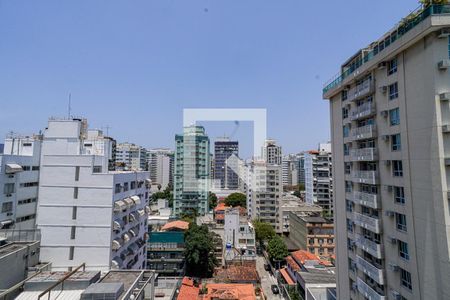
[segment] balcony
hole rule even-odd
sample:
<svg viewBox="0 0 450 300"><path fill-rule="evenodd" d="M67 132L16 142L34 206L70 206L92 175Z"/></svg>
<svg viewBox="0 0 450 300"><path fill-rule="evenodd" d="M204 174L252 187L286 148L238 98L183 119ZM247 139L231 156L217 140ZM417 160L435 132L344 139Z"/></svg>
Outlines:
<svg viewBox="0 0 450 300"><path fill-rule="evenodd" d="M357 280L357 288L360 293L366 298L372 300L383 300L388 298L379 294L362 280L358 277Z"/></svg>
<svg viewBox="0 0 450 300"><path fill-rule="evenodd" d="M376 138L377 134L376 125L365 125L367 126L358 127L351 130L351 136L353 139L354 140L359 140Z"/></svg>
<svg viewBox="0 0 450 300"><path fill-rule="evenodd" d="M380 208L380 199L378 195L376 194L372 194L364 192L354 191L352 197L350 198L354 201L353 202L357 204L362 205L376 209Z"/></svg>
<svg viewBox="0 0 450 300"><path fill-rule="evenodd" d="M367 184L377 184L378 182L378 172L376 171L353 171L351 174L351 179L353 182Z"/></svg>
<svg viewBox="0 0 450 300"><path fill-rule="evenodd" d="M376 148L363 148L359 149L352 149L350 152L350 157L351 161L374 161L378 159L378 155L377 150Z"/></svg>
<svg viewBox="0 0 450 300"><path fill-rule="evenodd" d="M368 117L373 115L376 113L375 104L372 102L367 102L362 105L350 111L350 116L349 116L351 121L354 121L359 119Z"/></svg>
<svg viewBox="0 0 450 300"><path fill-rule="evenodd" d="M378 219L368 216L355 212L353 212L353 220L355 224L363 228L365 228L373 232L377 233L381 233L381 223Z"/></svg>
<svg viewBox="0 0 450 300"><path fill-rule="evenodd" d="M358 234L356 234L356 239L355 239L357 247L372 255L377 258L381 259L383 256L383 252L381 244L378 244L366 238L362 235Z"/></svg>
<svg viewBox="0 0 450 300"><path fill-rule="evenodd" d="M365 80L364 82L349 90L348 92L348 96L347 101L352 101L360 99L369 95L374 92L374 81L372 80Z"/></svg>
<svg viewBox="0 0 450 300"><path fill-rule="evenodd" d="M367 261L362 257L358 255L356 255L357 268L367 275L379 284L384 286L384 270L378 268L369 262Z"/></svg>

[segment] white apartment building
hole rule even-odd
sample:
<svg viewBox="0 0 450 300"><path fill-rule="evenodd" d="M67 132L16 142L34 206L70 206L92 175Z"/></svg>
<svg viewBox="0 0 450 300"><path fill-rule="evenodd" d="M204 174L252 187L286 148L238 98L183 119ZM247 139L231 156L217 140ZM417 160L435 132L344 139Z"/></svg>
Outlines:
<svg viewBox="0 0 450 300"><path fill-rule="evenodd" d="M116 165L116 169L121 170L147 170L147 156L146 149L138 145L131 143L118 143L116 149L116 159L115 157Z"/></svg>
<svg viewBox="0 0 450 300"><path fill-rule="evenodd" d="M269 164L281 165L282 163L282 150L281 146L278 146L276 140L272 139L267 139L264 144L262 148L262 159L268 163Z"/></svg>
<svg viewBox="0 0 450 300"><path fill-rule="evenodd" d="M43 135L41 155L38 208L37 213L37 226L41 231L41 261L51 261L54 270L67 270L86 262L86 269L107 271L111 268L130 269L145 269L146 259L146 247L145 236L147 225L148 206L148 190L149 172L124 172L108 171L112 142L110 138L104 138L101 146L103 133L88 131L86 120L72 118L70 119L50 119ZM92 147L96 144L95 151Z"/></svg>
<svg viewBox="0 0 450 300"><path fill-rule="evenodd" d="M166 189L168 185L172 182L173 170L173 166L174 152L169 149L152 149L147 151L148 169L150 173L150 177L153 184L161 185L161 190Z"/></svg>
<svg viewBox="0 0 450 300"><path fill-rule="evenodd" d="M301 173L300 165L300 161L301 157L300 154L291 154L284 156L282 160L282 182L283 186L294 186L299 184L300 182L300 171ZM304 179L303 182L301 183L304 183Z"/></svg>
<svg viewBox="0 0 450 300"><path fill-rule="evenodd" d="M3 189L0 194L0 229L34 229L36 221L36 208L38 196L39 171L41 144L41 136L35 135L33 136L11 136L5 139L4 153L0 155L0 187Z"/></svg>
<svg viewBox="0 0 450 300"><path fill-rule="evenodd" d="M348 59L341 67L341 75L324 87L323 96L330 101L333 154L333 168L337 265L337 286L339 299L403 299L450 299L450 134L450 5L429 5L411 14L386 34Z"/></svg>
<svg viewBox="0 0 450 300"><path fill-rule="evenodd" d="M256 259L256 250L255 231L252 225L246 216L240 215L240 210L237 208L230 208L225 210L224 225L224 238L223 240L225 252L224 256L225 260L242 259L248 260L251 259Z"/></svg>
<svg viewBox="0 0 450 300"><path fill-rule="evenodd" d="M309 151L304 154L305 184L305 200L307 203L320 205L324 209L324 213L331 217L333 214L333 203L332 199L333 193L332 165L331 144L327 143L319 144L318 150Z"/></svg>

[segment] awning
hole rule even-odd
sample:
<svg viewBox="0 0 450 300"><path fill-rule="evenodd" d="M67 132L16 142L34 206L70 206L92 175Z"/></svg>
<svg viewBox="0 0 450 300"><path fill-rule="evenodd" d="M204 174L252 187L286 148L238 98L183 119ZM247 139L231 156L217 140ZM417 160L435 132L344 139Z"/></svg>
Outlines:
<svg viewBox="0 0 450 300"><path fill-rule="evenodd" d="M135 215L136 214L130 213L129 218L130 218L130 222L135 222L137 219Z"/></svg>
<svg viewBox="0 0 450 300"><path fill-rule="evenodd" d="M3 228L13 224L14 222L13 220L9 219L7 220L1 221L0 224L0 228Z"/></svg>
<svg viewBox="0 0 450 300"><path fill-rule="evenodd" d="M115 220L113 224L113 228L114 230L118 230L122 229L122 228L124 224L124 222L122 220L118 219L119 220Z"/></svg>
<svg viewBox="0 0 450 300"><path fill-rule="evenodd" d="M123 200L129 208L135 205L134 201L130 198L127 198Z"/></svg>
<svg viewBox="0 0 450 300"><path fill-rule="evenodd" d="M144 216L145 214L145 213L144 209L139 209L138 212L140 216Z"/></svg>
<svg viewBox="0 0 450 300"><path fill-rule="evenodd" d="M290 276L287 271L286 268L282 268L281 270L280 268L280 272L282 276L288 285L295 285L295 283Z"/></svg>
<svg viewBox="0 0 450 300"><path fill-rule="evenodd" d="M123 236L122 236L125 243L129 241L130 239L130 235L129 237L128 233L124 233Z"/></svg>
<svg viewBox="0 0 450 300"><path fill-rule="evenodd" d="M12 163L8 164L6 164L5 174L12 174L23 171L22 167L20 165Z"/></svg>
<svg viewBox="0 0 450 300"><path fill-rule="evenodd" d="M115 201L114 206L114 211L117 212L124 210L128 207L127 206L124 201L119 200L117 201Z"/></svg>
<svg viewBox="0 0 450 300"><path fill-rule="evenodd" d="M135 231L134 232L134 228L129 230L129 234L134 237L138 236L137 235Z"/></svg>
<svg viewBox="0 0 450 300"><path fill-rule="evenodd" d="M113 250L117 250L122 246L123 240L119 239L114 239L112 243L112 248Z"/></svg>
<svg viewBox="0 0 450 300"><path fill-rule="evenodd" d="M137 205L141 204L141 201L139 196L135 195L130 198L134 201L134 203Z"/></svg>

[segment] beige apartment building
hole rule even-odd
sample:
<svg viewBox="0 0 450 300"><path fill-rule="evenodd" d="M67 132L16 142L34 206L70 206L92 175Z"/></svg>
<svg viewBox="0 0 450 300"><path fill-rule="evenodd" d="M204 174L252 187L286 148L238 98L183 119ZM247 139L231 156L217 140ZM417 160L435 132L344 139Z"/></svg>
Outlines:
<svg viewBox="0 0 450 300"><path fill-rule="evenodd" d="M449 209L450 169L450 5L433 5L424 8L409 16L381 38L359 51L342 65L340 75L324 87L323 96L330 101L335 213L338 299L370 299L374 300L391 299L450 299L450 213Z"/></svg>

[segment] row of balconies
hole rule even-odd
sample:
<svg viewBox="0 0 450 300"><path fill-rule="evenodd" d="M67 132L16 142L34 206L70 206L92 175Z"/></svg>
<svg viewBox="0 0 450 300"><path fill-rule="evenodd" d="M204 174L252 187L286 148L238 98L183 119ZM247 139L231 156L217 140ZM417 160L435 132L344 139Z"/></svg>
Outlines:
<svg viewBox="0 0 450 300"><path fill-rule="evenodd" d="M370 262L366 260L362 257L356 254L356 258L357 268L367 275L372 279L378 283L378 284L383 285L385 284L385 277L384 270L380 268L379 268Z"/></svg>
<svg viewBox="0 0 450 300"><path fill-rule="evenodd" d="M363 228L365 228L373 232L377 233L381 233L382 229L381 222L379 219L362 214L361 213L353 212L352 215L352 219L355 224Z"/></svg>
<svg viewBox="0 0 450 300"><path fill-rule="evenodd" d="M375 194L365 193L367 192L354 191L350 196L350 200L357 204L377 209L381 207L380 203L380 199L379 195Z"/></svg>
<svg viewBox="0 0 450 300"><path fill-rule="evenodd" d="M360 99L369 95L375 91L375 87L374 82L373 80L365 80L364 82L348 90L347 95L347 99L348 101L352 101Z"/></svg>
<svg viewBox="0 0 450 300"><path fill-rule="evenodd" d="M383 258L383 254L384 254L382 247L382 245L368 239L362 235L360 234L355 234L355 243L357 247L361 249L375 257L380 259Z"/></svg>
<svg viewBox="0 0 450 300"><path fill-rule="evenodd" d="M384 300L388 298L378 293L368 285L361 279L358 276L357 281L357 288L360 294L361 293L366 299L375 300Z"/></svg>
<svg viewBox="0 0 450 300"><path fill-rule="evenodd" d="M359 149L351 149L350 152L350 160L353 161L374 161L378 159L378 153L376 148L361 148Z"/></svg>
<svg viewBox="0 0 450 300"><path fill-rule="evenodd" d="M350 111L350 120L353 121L363 118L365 118L375 114L376 113L375 104L376 103L371 102L367 102Z"/></svg>
<svg viewBox="0 0 450 300"><path fill-rule="evenodd" d="M352 171L350 175L350 179L354 182L356 183L371 184L377 184L378 182L378 172L376 171Z"/></svg>
<svg viewBox="0 0 450 300"><path fill-rule="evenodd" d="M369 124L371 125L367 125L351 129L350 134L351 139L354 140L359 140L376 138L377 136L377 129L375 124Z"/></svg>

